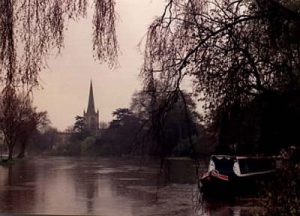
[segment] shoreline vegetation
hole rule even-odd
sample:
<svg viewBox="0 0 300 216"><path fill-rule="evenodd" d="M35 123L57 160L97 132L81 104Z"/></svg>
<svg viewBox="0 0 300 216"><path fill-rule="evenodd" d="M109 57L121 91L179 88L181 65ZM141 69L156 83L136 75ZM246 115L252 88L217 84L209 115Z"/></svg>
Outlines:
<svg viewBox="0 0 300 216"><path fill-rule="evenodd" d="M29 158L19 158L7 159L3 159L1 156L0 161L0 166L9 166L21 163L25 161L25 160L29 160Z"/></svg>

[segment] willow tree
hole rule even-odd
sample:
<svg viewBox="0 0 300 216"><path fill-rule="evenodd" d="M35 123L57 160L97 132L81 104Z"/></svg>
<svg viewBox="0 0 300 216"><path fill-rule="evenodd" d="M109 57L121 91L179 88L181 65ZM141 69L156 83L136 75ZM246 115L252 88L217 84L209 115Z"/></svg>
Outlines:
<svg viewBox="0 0 300 216"><path fill-rule="evenodd" d="M292 9L292 5L298 1L258 0L168 0L162 16L157 18L149 27L146 42L144 66L142 72L145 90L153 97L153 104L157 103L156 96L164 92L166 99L163 107L172 106L181 91L181 87L185 78L192 80L195 94L204 104L203 108L206 113L206 121L211 122L217 110L224 110L235 105L244 106L260 95L267 92L282 92L299 90L300 72L300 16L299 11ZM155 119L163 120L165 108L154 110L153 115ZM156 121L157 128L161 127ZM157 85L158 81L163 84Z"/></svg>
<svg viewBox="0 0 300 216"><path fill-rule="evenodd" d="M16 85L25 84L30 87L38 84L38 74L44 67L50 50L56 47L59 51L63 46L64 36L68 20L76 20L87 15L88 0L3 0L0 3L0 78L1 84L7 85ZM93 36L93 47L97 58L102 61L107 61L112 65L116 61L117 55L117 44L115 28L115 21L114 0L93 0L94 9L93 26L94 31Z"/></svg>
<svg viewBox="0 0 300 216"><path fill-rule="evenodd" d="M3 113L11 113L16 102L17 95L19 90L30 92L34 86L38 85L39 81L38 73L46 67L46 62L49 54L54 48L59 51L63 48L64 40L64 33L70 20L77 20L86 16L89 5L89 0L0 0L0 85L2 88ZM118 54L118 48L115 27L115 0L92 0L92 6L94 7L93 26L93 44L94 56L101 62L106 61L111 66L115 65ZM6 138L8 146L14 146L15 141ZM27 98L31 95L27 93ZM15 127L11 125L8 127Z"/></svg>

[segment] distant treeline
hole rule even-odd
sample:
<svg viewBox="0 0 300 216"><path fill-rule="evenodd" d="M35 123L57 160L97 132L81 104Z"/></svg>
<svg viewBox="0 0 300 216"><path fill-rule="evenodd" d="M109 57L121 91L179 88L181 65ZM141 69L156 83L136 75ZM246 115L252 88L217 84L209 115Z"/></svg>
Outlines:
<svg viewBox="0 0 300 216"><path fill-rule="evenodd" d="M187 106L185 106L182 99L178 99L177 103L169 111L165 118L163 130L166 147L162 149L156 144L155 136L152 130L151 111L152 113L151 100L146 93L140 92L136 92L133 96L130 108L119 108L113 112L113 120L107 124L101 121L99 131L89 131L85 125L84 117L76 116L74 125L63 133L59 133L56 129L50 128L33 136L29 150L33 153L43 152L54 155L87 156L110 156L133 155L150 155L157 156L161 155L162 150L169 156L189 156L197 154L211 154L214 150L214 144L206 129L201 123L201 117L196 110L196 105L189 94L184 94L187 102Z"/></svg>

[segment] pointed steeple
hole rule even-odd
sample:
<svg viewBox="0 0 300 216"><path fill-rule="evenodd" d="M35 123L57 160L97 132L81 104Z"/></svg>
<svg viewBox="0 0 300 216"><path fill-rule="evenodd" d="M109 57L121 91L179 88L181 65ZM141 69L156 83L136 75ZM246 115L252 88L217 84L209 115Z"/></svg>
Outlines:
<svg viewBox="0 0 300 216"><path fill-rule="evenodd" d="M91 79L90 86L89 99L88 104L87 113L95 113L95 107L94 103L93 90L92 81Z"/></svg>

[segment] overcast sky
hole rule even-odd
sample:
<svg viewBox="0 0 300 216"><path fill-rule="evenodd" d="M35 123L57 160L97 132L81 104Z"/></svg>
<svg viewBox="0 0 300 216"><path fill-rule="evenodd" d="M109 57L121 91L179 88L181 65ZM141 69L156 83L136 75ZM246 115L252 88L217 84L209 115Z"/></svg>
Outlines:
<svg viewBox="0 0 300 216"><path fill-rule="evenodd" d="M76 115L82 115L84 109L87 110L88 97L90 80L93 80L94 95L96 110L98 107L100 114L100 121L109 122L112 118L111 114L115 109L129 106L131 97L134 91L141 89L141 81L138 76L142 63L143 56L137 46L139 42L146 34L147 28L153 19L162 13L164 4L164 0L116 0L116 10L119 16L117 26L117 33L121 51L119 59L120 65L117 69L109 69L106 64L101 64L94 60L91 41L92 37L92 13L89 13L87 18L69 24L65 39L65 47L58 56L53 54L48 61L48 69L42 72L40 76L42 89L35 91L34 98L35 104L40 111L47 110L53 126L62 131L73 124Z"/></svg>

